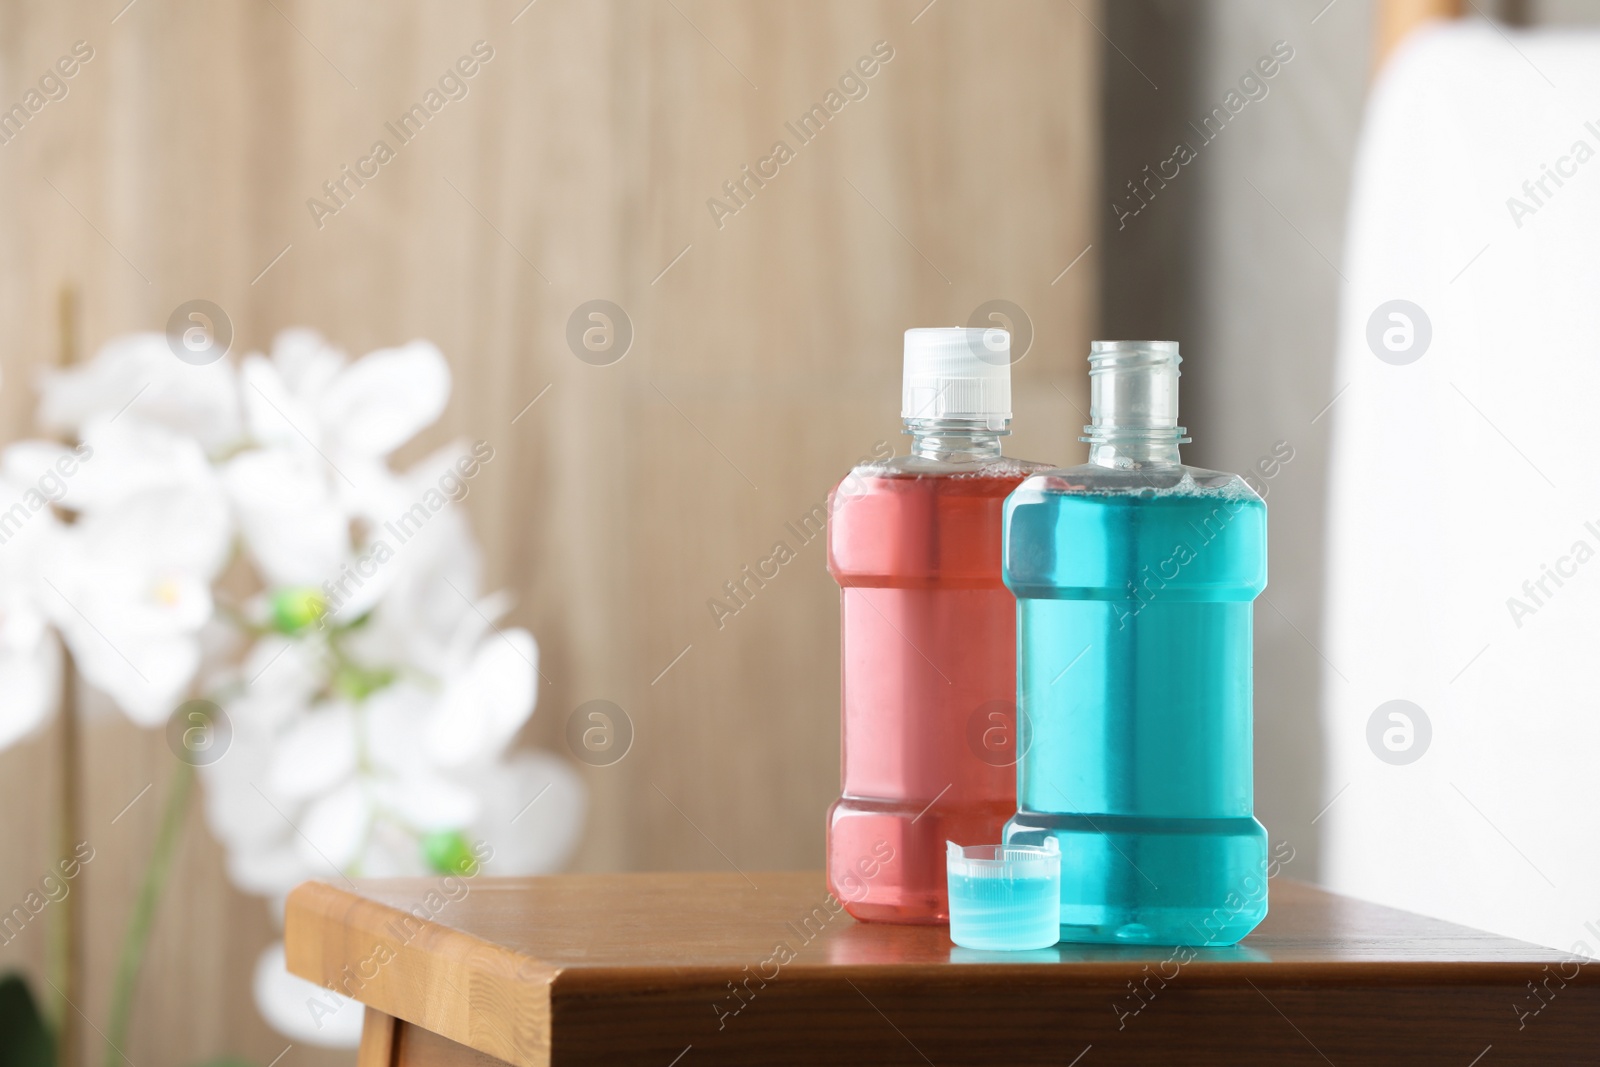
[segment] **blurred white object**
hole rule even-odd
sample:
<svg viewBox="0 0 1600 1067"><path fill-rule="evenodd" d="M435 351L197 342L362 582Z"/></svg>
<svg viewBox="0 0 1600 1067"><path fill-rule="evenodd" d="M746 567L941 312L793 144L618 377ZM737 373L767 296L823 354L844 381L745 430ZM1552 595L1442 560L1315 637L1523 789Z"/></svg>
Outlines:
<svg viewBox="0 0 1600 1067"><path fill-rule="evenodd" d="M1600 394L1600 34L1520 33L1465 20L1425 30L1402 46L1375 87L1365 120L1353 187L1333 418L1323 716L1326 742L1325 882L1336 890L1555 947L1600 956L1599 808L1592 787L1600 724L1595 649L1600 620L1600 481L1593 430Z"/></svg>

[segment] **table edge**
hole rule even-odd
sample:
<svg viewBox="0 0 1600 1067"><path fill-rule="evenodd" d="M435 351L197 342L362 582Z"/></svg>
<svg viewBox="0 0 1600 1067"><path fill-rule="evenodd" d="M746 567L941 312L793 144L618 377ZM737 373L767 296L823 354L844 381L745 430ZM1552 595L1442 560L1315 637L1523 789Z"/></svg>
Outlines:
<svg viewBox="0 0 1600 1067"><path fill-rule="evenodd" d="M543 1067L551 1061L551 988L560 969L491 942L324 882L309 881L292 890L285 904L286 963L290 973L352 998L366 1006L520 1067Z"/></svg>

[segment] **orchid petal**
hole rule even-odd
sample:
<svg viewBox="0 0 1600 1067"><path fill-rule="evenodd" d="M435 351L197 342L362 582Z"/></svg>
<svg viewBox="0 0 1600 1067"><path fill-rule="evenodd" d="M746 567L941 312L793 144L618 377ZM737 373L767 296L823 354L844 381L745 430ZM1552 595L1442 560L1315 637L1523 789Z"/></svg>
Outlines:
<svg viewBox="0 0 1600 1067"><path fill-rule="evenodd" d="M351 781L311 804L299 825L299 851L301 856L325 876L344 870L358 854L372 819L372 807L363 782Z"/></svg>
<svg viewBox="0 0 1600 1067"><path fill-rule="evenodd" d="M317 331L307 328L290 328L280 331L274 339L271 362L288 389L300 397L313 397L325 391L348 363L344 354L332 345Z"/></svg>
<svg viewBox="0 0 1600 1067"><path fill-rule="evenodd" d="M66 623L61 630L80 672L91 685L108 695L137 726L152 727L163 725L180 702L199 665L198 642L184 638L135 642L128 638L115 645L105 631L86 621Z"/></svg>
<svg viewBox="0 0 1600 1067"><path fill-rule="evenodd" d="M402 347L375 351L356 361L330 383L317 408L323 424L338 435L341 448L366 456L385 456L439 418L450 396L450 369L439 349L427 341L414 341Z"/></svg>
<svg viewBox="0 0 1600 1067"><path fill-rule="evenodd" d="M226 866L229 879L239 888L256 895L269 896L286 893L305 880L315 876L326 867L314 868L307 864L290 841L286 839L267 847L245 848L229 848Z"/></svg>
<svg viewBox="0 0 1600 1067"><path fill-rule="evenodd" d="M238 512L241 531L259 569L270 584L318 586L337 577L350 548L349 520L334 498L325 461L310 453L273 448L246 452L232 459L223 470L227 491Z"/></svg>
<svg viewBox="0 0 1600 1067"><path fill-rule="evenodd" d="M168 427L131 418L99 415L91 417L82 430L84 441L73 450L48 450L37 442L22 442L7 450L5 467L8 477L21 480L70 509L92 511L114 507L129 499L154 490L186 490L208 495L217 492L215 475L199 442Z"/></svg>
<svg viewBox="0 0 1600 1067"><path fill-rule="evenodd" d="M254 968L253 991L259 1013L274 1029L295 1041L326 1048L356 1048L360 1042L364 1012L361 1003L294 975L287 970L285 949L282 942L276 942L263 952Z"/></svg>
<svg viewBox="0 0 1600 1067"><path fill-rule="evenodd" d="M373 800L387 814L416 831L450 830L462 828L479 817L481 810L479 799L472 789L430 774L416 777L381 779L373 783Z"/></svg>
<svg viewBox="0 0 1600 1067"><path fill-rule="evenodd" d="M292 391L275 365L259 355L251 355L243 360L240 370L241 394L246 426L253 440L263 445L316 450L321 448L321 428L303 401Z"/></svg>
<svg viewBox="0 0 1600 1067"><path fill-rule="evenodd" d="M47 429L91 436L84 431L91 421L107 416L161 426L198 442L205 451L216 451L234 442L242 432L237 378L233 367L226 359L199 367L177 360L161 333L139 333L111 340L89 362L67 370L46 372L42 377L39 421Z"/></svg>
<svg viewBox="0 0 1600 1067"><path fill-rule="evenodd" d="M475 772L473 777L483 805L483 815L470 827L469 836L483 841L493 852L485 861L485 868L496 876L542 874L560 870L578 842L583 825L586 805L583 781L574 768L564 760L544 751L518 752L507 761Z"/></svg>
<svg viewBox="0 0 1600 1067"><path fill-rule="evenodd" d="M314 711L290 727L277 742L273 759L268 771L268 781L272 788L288 798L302 799L328 791L355 771L358 760L357 727L354 710L345 704Z"/></svg>
<svg viewBox="0 0 1600 1067"><path fill-rule="evenodd" d="M448 684L429 723L427 737L430 748L440 766L457 766L496 754L527 720L535 705L537 647L530 633L522 629L510 629L485 640L465 673Z"/></svg>
<svg viewBox="0 0 1600 1067"><path fill-rule="evenodd" d="M0 749L4 749L40 727L54 711L59 698L61 671L60 647L53 635L42 633L25 647L8 647L0 652Z"/></svg>

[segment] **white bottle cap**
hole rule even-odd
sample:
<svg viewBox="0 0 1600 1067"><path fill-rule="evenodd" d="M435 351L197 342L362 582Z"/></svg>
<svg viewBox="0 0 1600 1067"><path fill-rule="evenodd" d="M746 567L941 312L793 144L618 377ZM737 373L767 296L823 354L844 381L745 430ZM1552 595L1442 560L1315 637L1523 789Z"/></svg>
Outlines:
<svg viewBox="0 0 1600 1067"><path fill-rule="evenodd" d="M902 406L903 419L964 419L981 420L998 430L1011 416L1010 369L1010 334L1001 328L957 328L915 328L905 331Z"/></svg>

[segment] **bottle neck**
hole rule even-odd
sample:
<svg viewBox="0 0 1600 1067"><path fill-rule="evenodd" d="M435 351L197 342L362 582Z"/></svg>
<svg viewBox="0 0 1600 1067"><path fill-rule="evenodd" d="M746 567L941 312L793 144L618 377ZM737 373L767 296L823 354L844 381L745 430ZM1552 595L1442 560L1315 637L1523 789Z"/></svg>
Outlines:
<svg viewBox="0 0 1600 1067"><path fill-rule="evenodd" d="M1001 458L1001 439L1010 433L1007 420L995 428L983 420L963 419L905 419L905 432L912 436L911 455L917 458L947 462L978 462Z"/></svg>
<svg viewBox="0 0 1600 1067"><path fill-rule="evenodd" d="M1097 435L1090 427L1090 436L1084 439L1090 444L1089 459L1091 464L1111 469L1155 469L1181 466L1178 434L1169 431L1159 437L1113 434Z"/></svg>
<svg viewBox="0 0 1600 1067"><path fill-rule="evenodd" d="M1090 353L1091 421L1082 440L1090 445L1090 463L1106 468L1128 470L1180 467L1179 445L1188 440L1182 427L1177 424L1179 367L1181 361L1175 341L1094 341Z"/></svg>

